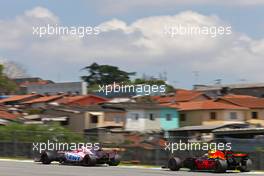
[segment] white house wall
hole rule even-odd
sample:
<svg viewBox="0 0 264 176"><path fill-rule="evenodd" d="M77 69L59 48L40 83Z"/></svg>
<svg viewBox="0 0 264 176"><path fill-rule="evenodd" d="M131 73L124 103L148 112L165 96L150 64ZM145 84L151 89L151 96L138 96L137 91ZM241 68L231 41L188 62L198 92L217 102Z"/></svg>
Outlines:
<svg viewBox="0 0 264 176"><path fill-rule="evenodd" d="M147 110L147 112L146 110L144 115L145 123L145 130L159 130L161 129L160 120L160 110ZM153 114L155 118L153 119L155 120L150 120L149 115L149 114Z"/></svg>
<svg viewBox="0 0 264 176"><path fill-rule="evenodd" d="M143 110L127 110L126 121L125 129L128 131L144 131L145 129L145 119L144 117L145 115ZM138 120L134 120L132 115L136 113L140 115L139 116Z"/></svg>

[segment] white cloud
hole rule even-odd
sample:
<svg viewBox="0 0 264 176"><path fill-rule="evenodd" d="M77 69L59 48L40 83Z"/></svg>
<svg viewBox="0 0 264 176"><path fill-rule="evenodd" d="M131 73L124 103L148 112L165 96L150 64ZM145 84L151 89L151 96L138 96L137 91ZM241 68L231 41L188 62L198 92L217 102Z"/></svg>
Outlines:
<svg viewBox="0 0 264 176"><path fill-rule="evenodd" d="M103 22L99 25L103 31L97 36L91 36L84 38L80 38L72 36L63 36L39 38L32 35L32 26L42 24L52 23L50 24L60 23L60 19L47 9L38 7L28 11L12 20L0 21L0 49L8 54L12 53L13 59L24 62L29 67L43 74L47 72L43 65L49 66L49 73L59 68L57 63L60 65L59 69L63 72L64 64L67 68L66 72L70 72L67 67L72 64L85 65L95 61L102 63L115 64L131 70L129 71L149 72L156 73L162 69L167 69L169 76L172 80L179 74L179 70L190 73L194 70L198 70L204 73L206 79L214 74L222 74L230 78L239 78L243 77L252 80L264 81L260 75L263 74L262 64L264 57L264 39L260 40L255 40L246 35L235 31L230 35L213 37L206 35L195 35L191 37L184 35L171 38L164 34L164 26L169 25L174 25L213 26L229 26L228 22L222 21L218 16L207 16L191 11L187 11L171 16L156 16L139 19L130 24L118 19Z"/></svg>
<svg viewBox="0 0 264 176"><path fill-rule="evenodd" d="M25 16L32 17L32 18L49 19L57 19L57 18L52 12L45 8L41 7L36 7L33 9L25 12Z"/></svg>

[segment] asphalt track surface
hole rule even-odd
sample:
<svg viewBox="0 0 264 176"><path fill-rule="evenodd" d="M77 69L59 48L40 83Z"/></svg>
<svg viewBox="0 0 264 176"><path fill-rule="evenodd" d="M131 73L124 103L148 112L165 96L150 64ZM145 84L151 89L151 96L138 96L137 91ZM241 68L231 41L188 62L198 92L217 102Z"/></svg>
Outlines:
<svg viewBox="0 0 264 176"><path fill-rule="evenodd" d="M201 172L194 172L184 171L172 172L167 170L155 169L139 168L117 167L90 167L74 166L70 166L60 165L55 163L50 165L43 165L38 163L26 162L4 161L0 161L0 176L211 176L215 176L228 175L232 176L249 175L264 175L264 174L244 173L243 174L239 173L232 173L220 174Z"/></svg>

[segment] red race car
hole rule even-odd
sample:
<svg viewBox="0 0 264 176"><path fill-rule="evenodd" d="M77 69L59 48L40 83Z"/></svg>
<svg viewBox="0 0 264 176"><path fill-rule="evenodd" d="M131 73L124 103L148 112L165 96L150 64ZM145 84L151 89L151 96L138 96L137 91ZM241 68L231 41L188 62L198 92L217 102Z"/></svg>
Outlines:
<svg viewBox="0 0 264 176"><path fill-rule="evenodd" d="M210 150L208 153L200 157L187 158L181 162L180 158L176 157L170 158L168 162L168 168L173 171L177 171L181 168L187 168L191 170L192 171L198 171L202 170L207 171L212 171L220 173L223 173L227 171L225 170L239 170L242 172L248 172L250 171L252 167L252 162L250 158L249 160L249 155L245 153L237 153L230 151Z"/></svg>

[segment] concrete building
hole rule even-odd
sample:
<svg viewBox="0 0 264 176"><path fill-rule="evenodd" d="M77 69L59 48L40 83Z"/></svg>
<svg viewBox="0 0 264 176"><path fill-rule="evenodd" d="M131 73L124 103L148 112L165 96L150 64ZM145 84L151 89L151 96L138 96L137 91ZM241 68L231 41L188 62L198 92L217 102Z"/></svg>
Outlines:
<svg viewBox="0 0 264 176"><path fill-rule="evenodd" d="M225 103L215 102L211 100L205 100L207 101L188 102L184 102L172 105L169 106L172 107L178 108L180 115L179 119L180 125L180 127L187 126L208 125L217 125L229 123L242 122L246 121L245 111L249 109L248 108L235 105L233 105Z"/></svg>
<svg viewBox="0 0 264 176"><path fill-rule="evenodd" d="M179 126L179 112L176 110L178 109L166 107L165 106L160 108L160 121L161 129L165 131L166 131L180 127Z"/></svg>
<svg viewBox="0 0 264 176"><path fill-rule="evenodd" d="M54 95L60 93L71 94L86 95L87 93L87 84L84 82L64 82L62 83L52 83L41 85L29 85L25 88L26 90L26 94L29 94L33 92L39 94L46 95L44 94Z"/></svg>
<svg viewBox="0 0 264 176"><path fill-rule="evenodd" d="M108 106L112 106L122 108L126 110L126 117L125 130L128 131L148 132L155 131L159 131L161 130L160 119L160 108L161 108L158 104L150 103L113 103L112 105L108 104L105 105Z"/></svg>
<svg viewBox="0 0 264 176"><path fill-rule="evenodd" d="M155 103L141 103L125 102L123 103L105 103L101 106L105 107L120 108L125 110L126 112L126 117L125 128L124 128L126 132L149 132L160 131L162 130L160 120L160 112L161 106Z"/></svg>
<svg viewBox="0 0 264 176"><path fill-rule="evenodd" d="M248 109L245 113L246 118L246 122L257 125L262 126L264 126L264 99L251 96L237 95L228 95L221 97L215 101L219 102L226 103L239 106L248 108Z"/></svg>
<svg viewBox="0 0 264 176"><path fill-rule="evenodd" d="M75 132L79 132L81 133L85 131L89 131L93 129L108 128L124 128L125 124L125 110L121 109L106 108L98 105L93 105L85 107L59 106L50 106L44 113L45 116L48 116L54 118L60 118L64 117L66 120L61 124L63 125L71 130Z"/></svg>
<svg viewBox="0 0 264 176"><path fill-rule="evenodd" d="M194 85L194 90L202 92L210 96L215 97L221 96L221 95L229 93L241 95L248 95L263 98L264 96L264 83L253 83L249 84L226 84L208 85Z"/></svg>

